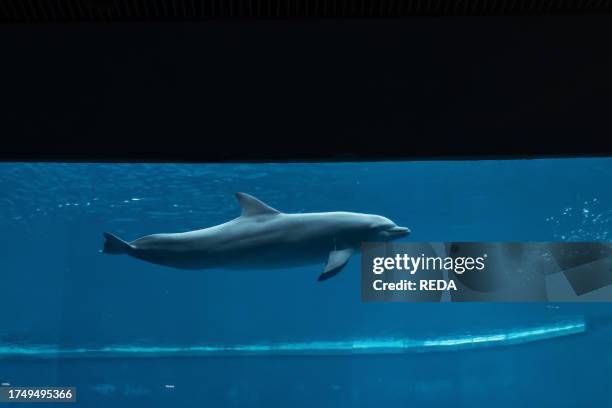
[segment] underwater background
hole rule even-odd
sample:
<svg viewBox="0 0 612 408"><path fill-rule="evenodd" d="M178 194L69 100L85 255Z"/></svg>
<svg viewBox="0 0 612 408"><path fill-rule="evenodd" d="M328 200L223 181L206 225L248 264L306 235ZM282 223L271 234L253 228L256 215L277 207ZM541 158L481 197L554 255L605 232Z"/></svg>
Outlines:
<svg viewBox="0 0 612 408"><path fill-rule="evenodd" d="M272 271L176 270L142 262L129 257L102 255L103 232L111 232L126 240L157 232L181 232L219 224L240 215L234 192L247 192L283 212L355 211L382 215L413 231L406 241L610 241L612 216L612 158L582 158L535 160L342 163L220 164L152 164L0 163L0 312L0 382L18 386L76 386L78 402L70 406L105 407L253 407L353 407L478 406L514 407L519 404L556 407L611 406L612 328L607 326L612 310L609 303L361 303L360 294L359 256L354 257L340 274L326 282L316 282L323 265ZM511 332L535 324L553 324L568 317L584 317L585 333L514 346L402 355L242 356L141 356L136 351L175 346L295 343L378 338L441 338L454 335L468 336L493 331ZM120 345L134 348L127 357L39 358L10 354L6 350L69 349L98 349Z"/></svg>

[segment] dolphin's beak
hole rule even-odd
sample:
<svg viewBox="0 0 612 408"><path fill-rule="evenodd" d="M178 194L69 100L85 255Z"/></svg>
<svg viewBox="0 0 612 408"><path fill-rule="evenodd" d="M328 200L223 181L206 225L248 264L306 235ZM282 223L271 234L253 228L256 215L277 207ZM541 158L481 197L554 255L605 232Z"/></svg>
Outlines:
<svg viewBox="0 0 612 408"><path fill-rule="evenodd" d="M411 232L409 228L397 226L395 226L391 228L386 230L386 232L388 232L390 236L396 237L400 237L409 235Z"/></svg>

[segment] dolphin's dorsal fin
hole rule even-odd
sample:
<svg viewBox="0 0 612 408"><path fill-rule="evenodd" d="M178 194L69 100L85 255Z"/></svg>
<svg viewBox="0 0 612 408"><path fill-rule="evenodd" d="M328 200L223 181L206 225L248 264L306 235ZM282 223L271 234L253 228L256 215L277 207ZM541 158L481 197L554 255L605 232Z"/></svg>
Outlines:
<svg viewBox="0 0 612 408"><path fill-rule="evenodd" d="M245 193L237 192L236 195L237 198L241 207L241 216L245 217L265 214L270 215L280 214L280 212L254 197L250 195Z"/></svg>

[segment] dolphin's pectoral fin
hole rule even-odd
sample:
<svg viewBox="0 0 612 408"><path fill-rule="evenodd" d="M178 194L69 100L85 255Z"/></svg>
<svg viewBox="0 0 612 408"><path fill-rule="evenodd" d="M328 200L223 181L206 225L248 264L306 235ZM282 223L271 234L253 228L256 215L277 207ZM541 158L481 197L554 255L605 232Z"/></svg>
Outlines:
<svg viewBox="0 0 612 408"><path fill-rule="evenodd" d="M280 212L266 204L254 197L248 194L239 192L235 194L237 198L241 207L241 215L245 217L259 215L267 214L269 215L280 214Z"/></svg>
<svg viewBox="0 0 612 408"><path fill-rule="evenodd" d="M323 281L329 279L339 273L346 264L354 252L355 250L352 248L347 248L347 249L331 251L329 255L328 261L322 274L319 276L318 281Z"/></svg>

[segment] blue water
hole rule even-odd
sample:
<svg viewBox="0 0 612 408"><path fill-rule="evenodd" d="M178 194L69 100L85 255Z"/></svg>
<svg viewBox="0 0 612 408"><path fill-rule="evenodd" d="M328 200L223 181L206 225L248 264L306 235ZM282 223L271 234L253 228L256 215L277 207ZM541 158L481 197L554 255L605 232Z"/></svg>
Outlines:
<svg viewBox="0 0 612 408"><path fill-rule="evenodd" d="M470 406L514 407L526 399L533 406L566 407L584 405L607 406L612 364L612 330L600 322L612 315L612 307L608 303L524 304L468 303L413 304L405 303L373 304L360 301L359 257L354 257L340 274L326 282L316 282L323 265L272 271L179 271L146 263L127 257L101 254L103 232L108 231L128 240L151 233L187 231L221 223L237 216L239 209L233 193L244 190L284 212L349 211L381 214L413 230L407 241L610 241L612 213L612 158L449 162L197 165L183 164L0 164L0 309L4 318L0 330L0 349L39 350L96 350L130 346L130 354L37 358L16 358L0 354L0 382L23 386L77 386L78 406L97 407L205 407ZM460 348L443 352L369 355L338 353L231 355L204 356L187 353L141 353L147 350L248 345L344 344L361 339L468 339L523 333L533 327L552 327L568 319L586 322L585 331L518 345Z"/></svg>

